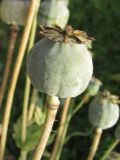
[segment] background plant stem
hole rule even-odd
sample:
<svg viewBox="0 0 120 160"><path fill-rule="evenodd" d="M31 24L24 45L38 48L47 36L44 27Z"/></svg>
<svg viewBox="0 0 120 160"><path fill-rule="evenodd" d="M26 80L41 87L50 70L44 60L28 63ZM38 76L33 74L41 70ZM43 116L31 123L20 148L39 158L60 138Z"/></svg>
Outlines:
<svg viewBox="0 0 120 160"><path fill-rule="evenodd" d="M29 101L30 89L30 80L28 76L26 76L25 90L24 95L23 106L22 121L22 134L21 136L23 144L26 140L27 132L28 118L27 119L28 113L28 105ZM36 32L37 26L37 17L40 4L40 0L38 0L36 8L36 12L35 13L33 22L30 35L28 46L28 53L29 53L31 48L33 47L35 39ZM21 153L22 160L26 160L27 158L27 152L23 151Z"/></svg>
<svg viewBox="0 0 120 160"><path fill-rule="evenodd" d="M37 95L37 91L34 87L33 90L31 100L29 109L28 114L28 121L30 121L32 119L35 107L37 98L36 99Z"/></svg>
<svg viewBox="0 0 120 160"><path fill-rule="evenodd" d="M46 105L47 105L47 109L46 116L44 124L41 135L39 142L39 143L33 157L33 160L41 160L42 156L44 151L49 137L53 126L53 122L54 123L58 108L59 108L59 101L55 99L57 98L54 96L49 96L49 98Z"/></svg>
<svg viewBox="0 0 120 160"><path fill-rule="evenodd" d="M50 160L57 160L58 151L59 151L63 144L62 141L63 143L63 136L65 125L68 112L70 103L71 102L71 98L67 98L65 101L65 104L64 104L62 113L59 127L57 135L53 149L52 154Z"/></svg>
<svg viewBox="0 0 120 160"><path fill-rule="evenodd" d="M95 156L96 152L98 148L99 143L101 138L102 133L102 129L100 128L96 128L94 137L92 145L88 156L87 160L93 160Z"/></svg>
<svg viewBox="0 0 120 160"><path fill-rule="evenodd" d="M14 50L15 46L18 33L19 29L18 26L14 25L10 27L10 36L8 48L7 54L5 67L3 76L2 83L0 89L0 106L1 108L2 104L6 88L10 72L10 68L12 61Z"/></svg>
<svg viewBox="0 0 120 160"><path fill-rule="evenodd" d="M3 119L3 130L1 139L0 148L0 160L3 160L5 149L7 137L8 126L9 124L10 117L12 106L13 99L14 95L17 82L19 74L23 59L26 48L28 41L31 28L34 16L34 15L36 8L37 1L33 0L31 0L29 12L25 28L24 29L24 30L20 46L18 53L18 54L15 65L12 78L10 85L10 87L8 93L7 99L5 107L5 111Z"/></svg>
<svg viewBox="0 0 120 160"><path fill-rule="evenodd" d="M56 154L54 152L54 158L52 154L52 156L51 158L53 159L50 160L59 160L62 152L63 147L65 143L65 140L69 126L71 120L74 115L81 109L83 105L86 101L87 100L89 99L88 96L84 96L80 103L79 103L74 109L72 105L68 107L70 108L67 109L69 109L67 113L66 121L64 127L64 129L63 129L60 141L60 144L58 148L57 146L55 150ZM55 146L54 147L55 149Z"/></svg>
<svg viewBox="0 0 120 160"><path fill-rule="evenodd" d="M111 144L111 146L110 144L107 150L106 150L100 160L106 160L107 157L108 159L109 154L113 151L111 150L115 150L114 149L118 144L119 142L120 144L120 140L114 140Z"/></svg>
<svg viewBox="0 0 120 160"><path fill-rule="evenodd" d="M58 151L57 152L56 160L59 160L61 155L64 144L66 135L67 135L67 133L69 126L71 118L71 114L73 109L73 106L70 106L68 113L68 115L66 119L66 121L62 135L61 140L61 144Z"/></svg>
<svg viewBox="0 0 120 160"><path fill-rule="evenodd" d="M86 103L86 101L89 101L90 97L87 95L85 95L81 101L75 108L71 114L71 118L80 110L84 103Z"/></svg>
<svg viewBox="0 0 120 160"><path fill-rule="evenodd" d="M65 144L72 138L78 136L85 136L83 137L88 136L92 133L93 129L94 128L91 129L87 132L81 132L77 131L79 132L74 132L69 135L65 138L64 144Z"/></svg>

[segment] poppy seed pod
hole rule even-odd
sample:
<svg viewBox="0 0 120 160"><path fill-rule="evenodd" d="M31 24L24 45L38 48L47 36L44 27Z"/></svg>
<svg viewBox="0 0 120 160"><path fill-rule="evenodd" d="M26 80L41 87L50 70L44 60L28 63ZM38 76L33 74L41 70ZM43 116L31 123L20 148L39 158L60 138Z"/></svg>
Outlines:
<svg viewBox="0 0 120 160"><path fill-rule="evenodd" d="M119 116L119 107L117 103L117 98L114 96L110 95L110 93L108 92L105 92L101 93L95 97L93 101L91 103L89 107L89 119L92 125L95 127L103 129L106 129L110 128L115 125L118 120Z"/></svg>
<svg viewBox="0 0 120 160"><path fill-rule="evenodd" d="M93 79L91 79L87 89L87 95L90 96L95 96L99 91L100 87L102 84L100 80L94 77L91 78Z"/></svg>
<svg viewBox="0 0 120 160"><path fill-rule="evenodd" d="M77 30L74 31L71 27L72 26L67 26L64 30L57 26L55 27L42 27L41 29L41 33L45 37L39 41L31 50L29 56L28 54L27 63L27 73L32 83L36 89L49 95L55 95L61 98L71 97L75 97L82 93L87 87L90 80L92 76L93 71L93 67L92 58L90 53L85 44L86 41L90 41L91 38L88 37L85 32L84 32Z"/></svg>
<svg viewBox="0 0 120 160"><path fill-rule="evenodd" d="M69 17L69 12L68 8L64 5L64 3L58 0L59 1L51 0L53 1L48 0L50 1L45 1L41 3L40 10L38 17L38 25L42 25L49 26L57 25L63 28L65 27L68 21Z"/></svg>
<svg viewBox="0 0 120 160"><path fill-rule="evenodd" d="M21 26L25 25L26 20L28 13L30 2L30 0L3 0L1 4L0 13L1 11L0 15L1 13L1 18L5 23L10 24L19 25L23 25Z"/></svg>
<svg viewBox="0 0 120 160"><path fill-rule="evenodd" d="M60 1L66 6L70 5L69 4L69 0L59 0ZM59 1L57 0L55 0L57 1Z"/></svg>

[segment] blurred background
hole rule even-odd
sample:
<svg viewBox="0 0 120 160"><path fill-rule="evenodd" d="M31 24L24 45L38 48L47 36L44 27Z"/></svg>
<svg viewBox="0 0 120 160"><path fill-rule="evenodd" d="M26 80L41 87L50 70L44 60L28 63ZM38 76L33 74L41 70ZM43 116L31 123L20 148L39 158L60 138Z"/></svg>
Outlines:
<svg viewBox="0 0 120 160"><path fill-rule="evenodd" d="M120 93L120 1L116 0L70 0L69 8L70 10L70 18L68 24L72 25L74 29L79 29L85 31L89 36L93 36L96 40L93 43L92 51L94 63L94 75L101 80L103 84L103 88L107 89L113 93L119 95ZM88 120L87 111L87 106L80 110L72 120L72 122L69 128L68 134L79 131L79 130L83 132L83 136L75 136L68 141L65 145L62 154L61 160L84 160L89 150L92 138L92 134L87 136L86 132L91 131L91 125ZM23 95L24 82L26 74L25 65L25 58L23 63L19 80L14 101L14 106L12 111L11 124L16 121L17 117L21 114L21 110ZM1 83L5 61L9 36L9 27L0 20L0 83ZM106 147L108 146L114 136L113 133L114 128L113 128L106 131L103 136L96 158L96 160L99 160L101 155ZM12 124L9 131L9 138L7 144L8 153L12 154L13 152L16 157L19 155L19 151L15 144L15 143L12 137L12 133L13 129ZM17 45L18 47L20 41L21 35L17 39ZM116 151L120 153L120 146L117 146ZM16 47L16 53L13 60L15 60L18 48ZM14 66L12 63L11 71ZM48 148L49 152L52 148ZM21 34L24 29L21 29ZM76 98L80 100L80 97ZM59 120L59 114L57 119Z"/></svg>

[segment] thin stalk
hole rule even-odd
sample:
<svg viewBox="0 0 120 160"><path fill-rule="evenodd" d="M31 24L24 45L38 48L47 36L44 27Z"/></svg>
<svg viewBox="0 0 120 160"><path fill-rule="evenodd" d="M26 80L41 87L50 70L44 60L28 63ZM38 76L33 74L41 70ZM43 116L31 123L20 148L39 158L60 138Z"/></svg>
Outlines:
<svg viewBox="0 0 120 160"><path fill-rule="evenodd" d="M41 160L42 156L44 151L49 137L54 123L55 119L59 106L60 103L57 97L53 96L48 96L47 101L47 109L45 121L42 131L41 136L39 142L39 143L33 157L33 160Z"/></svg>
<svg viewBox="0 0 120 160"><path fill-rule="evenodd" d="M21 151L21 154L19 159L22 160L26 160L27 158L27 152L25 151Z"/></svg>
<svg viewBox="0 0 120 160"><path fill-rule="evenodd" d="M10 72L10 67L12 62L14 50L16 42L19 29L18 26L14 25L10 27L10 36L8 48L7 54L5 67L3 76L2 83L0 89L0 106L1 108L4 96L6 89L7 84Z"/></svg>
<svg viewBox="0 0 120 160"><path fill-rule="evenodd" d="M24 143L26 139L26 133L27 125L27 121L28 107L29 98L30 90L30 81L28 77L26 77L25 94L24 92L24 96L23 106L22 121L22 134L21 139L22 137L22 142Z"/></svg>
<svg viewBox="0 0 120 160"><path fill-rule="evenodd" d="M35 89L33 89L31 100L29 109L28 114L28 121L30 121L31 120L33 116L36 103L37 98L36 100L37 94L37 90Z"/></svg>
<svg viewBox="0 0 120 160"><path fill-rule="evenodd" d="M91 129L87 132L74 132L67 136L64 143L65 144L72 138L78 136L88 136L92 133L93 129L94 128Z"/></svg>
<svg viewBox="0 0 120 160"><path fill-rule="evenodd" d="M0 124L0 138L2 134L2 124Z"/></svg>
<svg viewBox="0 0 120 160"><path fill-rule="evenodd" d="M71 118L82 108L84 103L88 102L90 97L87 95L85 95L79 104L76 106L71 115Z"/></svg>
<svg viewBox="0 0 120 160"><path fill-rule="evenodd" d="M61 144L58 149L57 152L56 157L53 159L51 160L59 160L61 155L65 140L69 126L71 120L73 116L77 113L79 109L81 109L83 105L86 101L86 98L88 101L88 96L85 96L85 98L84 96L82 100L74 109L73 106L70 106L69 109L66 119L65 125L64 128L61 139Z"/></svg>
<svg viewBox="0 0 120 160"><path fill-rule="evenodd" d="M26 140L27 133L28 117L27 119L28 111L29 96L30 94L30 80L28 76L26 76L25 90L24 95L23 106L22 121L22 134L21 136L23 144ZM28 50L27 55L32 47L33 47L35 39L36 32L37 26L37 19L38 11L40 4L40 0L38 0L36 9L36 13L35 13L33 22L31 30L30 37L28 45ZM22 160L26 160L27 158L27 152L23 151L21 153Z"/></svg>
<svg viewBox="0 0 120 160"><path fill-rule="evenodd" d="M109 155L120 142L120 140L114 140L111 144L110 146L109 144L109 147L104 153L100 160L106 160L106 157L107 159Z"/></svg>
<svg viewBox="0 0 120 160"><path fill-rule="evenodd" d="M63 134L65 127L66 120L69 108L70 102L71 102L71 98L67 98L63 107L63 109L61 117L60 124L57 135L53 149L52 154L50 160L58 160L56 158L60 149L63 145L62 142L63 142L62 138L63 140Z"/></svg>
<svg viewBox="0 0 120 160"><path fill-rule="evenodd" d="M96 152L98 148L98 144L99 145L102 133L102 129L100 128L96 128L96 129L93 141L89 154L87 160L93 160L95 156Z"/></svg>
<svg viewBox="0 0 120 160"><path fill-rule="evenodd" d="M5 149L7 137L8 126L9 124L10 117L12 106L13 99L14 95L17 82L19 74L23 59L27 45L32 24L36 8L37 2L38 1L32 0L31 0L30 9L29 7L29 12L25 28L24 29L24 30L20 46L18 53L18 54L15 65L12 78L10 85L10 87L8 93L7 99L5 107L5 111L3 119L3 130L1 139L0 148L0 160L3 160Z"/></svg>
<svg viewBox="0 0 120 160"><path fill-rule="evenodd" d="M71 118L71 114L73 109L73 106L70 106L68 113L68 117L67 115L65 126L64 129L61 140L61 144L58 151L57 150L57 155L55 160L59 160L61 155L64 144L66 135L67 135L67 133L69 126Z"/></svg>

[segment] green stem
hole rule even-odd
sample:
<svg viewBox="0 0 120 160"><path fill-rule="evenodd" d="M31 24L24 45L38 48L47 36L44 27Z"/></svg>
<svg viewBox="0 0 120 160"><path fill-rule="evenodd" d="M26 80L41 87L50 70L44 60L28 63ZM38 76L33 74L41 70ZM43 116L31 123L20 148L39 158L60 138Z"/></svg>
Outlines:
<svg viewBox="0 0 120 160"><path fill-rule="evenodd" d="M22 120L22 133L21 137L23 144L26 140L27 132L28 117L27 119L28 111L29 96L30 94L30 81L28 76L26 76L25 92L24 93L23 107ZM31 30L30 37L28 45L28 51L27 55L32 47L33 47L35 39L36 32L37 26L37 19L38 11L40 4L40 0L38 0L37 5L36 11L35 13L33 22ZM26 160L27 158L27 152L23 151L21 151L21 154L22 160Z"/></svg>
<svg viewBox="0 0 120 160"><path fill-rule="evenodd" d="M75 108L72 113L71 116L72 117L82 108L87 98L88 100L89 98L88 94L87 96L86 94L81 101Z"/></svg>
<svg viewBox="0 0 120 160"><path fill-rule="evenodd" d="M27 76L26 80L25 91L23 105L22 121L22 135L21 139L22 137L22 142L25 142L26 138L26 134L27 122L27 116L26 116L28 112L28 105L30 90L30 82Z"/></svg>
<svg viewBox="0 0 120 160"><path fill-rule="evenodd" d="M53 158L50 160L59 160L62 152L63 147L65 143L65 140L69 126L71 120L74 115L81 109L83 105L86 101L87 98L88 100L88 96L84 96L81 102L74 108L73 107L73 103L69 108L69 109L66 119L66 121L63 132L62 133L61 139L59 147L57 151L56 157L54 158L50 157Z"/></svg>
<svg viewBox="0 0 120 160"><path fill-rule="evenodd" d="M56 157L52 160L59 160L61 155L64 144L65 139L68 129L71 118L71 114L73 110L73 105L74 107L73 103L74 103L73 101L71 106L69 106L68 116L66 117L66 121L62 135L61 139L61 143L57 151Z"/></svg>
<svg viewBox="0 0 120 160"><path fill-rule="evenodd" d="M106 160L106 159L112 151L118 144L119 142L120 144L120 140L114 140L111 144L110 146L109 144L109 147L104 153L100 160Z"/></svg>
<svg viewBox="0 0 120 160"><path fill-rule="evenodd" d="M35 107L37 98L37 91L34 87L32 94L30 105L28 115L28 122L32 120L30 119L32 119Z"/></svg>
<svg viewBox="0 0 120 160"><path fill-rule="evenodd" d="M78 136L88 136L92 133L93 129L94 128L91 129L87 132L74 132L67 136L64 143L65 144L72 138Z"/></svg>
<svg viewBox="0 0 120 160"><path fill-rule="evenodd" d="M20 154L19 160L26 160L27 158L27 152L25 151L21 151L21 156Z"/></svg>

